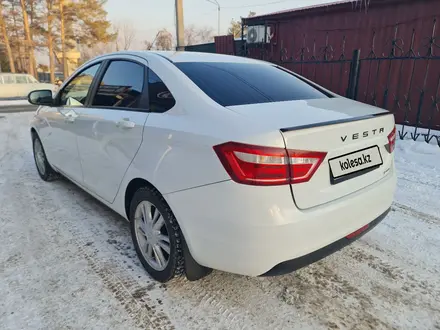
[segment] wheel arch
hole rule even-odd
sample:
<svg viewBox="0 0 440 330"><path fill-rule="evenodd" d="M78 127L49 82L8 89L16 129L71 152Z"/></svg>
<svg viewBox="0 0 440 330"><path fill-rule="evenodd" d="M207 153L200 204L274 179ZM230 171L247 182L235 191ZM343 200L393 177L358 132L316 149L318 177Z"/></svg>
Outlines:
<svg viewBox="0 0 440 330"><path fill-rule="evenodd" d="M124 201L124 208L127 219L130 220L129 218L130 212L130 204L133 197L135 193L139 188L144 187L148 187L155 190L163 196L160 192L155 186L145 179L141 178L135 178L130 181L125 190Z"/></svg>
<svg viewBox="0 0 440 330"><path fill-rule="evenodd" d="M38 133L34 127L31 127L30 130L31 136L32 138L36 136L38 137Z"/></svg>
<svg viewBox="0 0 440 330"><path fill-rule="evenodd" d="M145 179L141 178L133 178L129 183L126 188L125 192L124 201L124 207L127 219L130 221L130 204L133 197L135 193L139 188L144 187L148 187L156 191L163 197L165 201L168 205L173 213L180 228L183 236L183 250L185 261L185 273L187 278L192 281L197 280L203 277L208 275L212 270L197 263L192 256L191 252L191 248L186 239L187 235L185 235L185 229L179 221L178 217L175 212L171 207L161 192L151 183Z"/></svg>

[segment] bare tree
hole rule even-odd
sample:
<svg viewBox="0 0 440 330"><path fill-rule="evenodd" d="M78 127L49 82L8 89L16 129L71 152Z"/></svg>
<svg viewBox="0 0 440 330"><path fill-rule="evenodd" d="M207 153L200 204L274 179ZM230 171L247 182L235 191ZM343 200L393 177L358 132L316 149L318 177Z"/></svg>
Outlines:
<svg viewBox="0 0 440 330"><path fill-rule="evenodd" d="M172 34L165 29L163 29L158 32L155 43L155 46L157 50L171 50L172 48Z"/></svg>
<svg viewBox="0 0 440 330"><path fill-rule="evenodd" d="M144 49L147 50L151 50L154 44L154 43L147 40L145 40L144 43Z"/></svg>
<svg viewBox="0 0 440 330"><path fill-rule="evenodd" d="M185 41L185 45L191 45L210 42L213 40L214 32L212 28L210 27L196 27L195 25L191 25L187 27L186 26L184 33Z"/></svg>
<svg viewBox="0 0 440 330"><path fill-rule="evenodd" d="M114 51L115 44L111 43L98 43L90 47L83 45L79 47L79 50L81 54L81 64L86 62L91 59L97 56L109 53Z"/></svg>
<svg viewBox="0 0 440 330"><path fill-rule="evenodd" d="M9 63L11 73L15 73L15 65L9 40L8 33L7 35L6 23L3 17L3 11L2 0L0 0L0 32L5 45Z"/></svg>
<svg viewBox="0 0 440 330"><path fill-rule="evenodd" d="M134 27L130 24L125 22L126 23L118 23L113 26L113 30L116 34L117 36L115 41L116 51L123 50L129 50L135 40L136 35L136 31Z"/></svg>

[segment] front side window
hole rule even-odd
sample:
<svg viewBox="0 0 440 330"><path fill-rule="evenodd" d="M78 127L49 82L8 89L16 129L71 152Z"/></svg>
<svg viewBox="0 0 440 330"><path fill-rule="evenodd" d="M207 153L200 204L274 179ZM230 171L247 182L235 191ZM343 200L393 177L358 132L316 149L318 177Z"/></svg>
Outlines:
<svg viewBox="0 0 440 330"><path fill-rule="evenodd" d="M62 90L60 98L60 105L75 106L82 106L84 105L90 88L94 78L97 73L99 68L101 64L96 64L83 71L73 78L63 90Z"/></svg>
<svg viewBox="0 0 440 330"><path fill-rule="evenodd" d="M176 104L174 97L165 84L153 70L149 69L148 76L148 80L149 86L148 84L149 96L149 107L151 112L155 112L162 113L167 111L171 109Z"/></svg>
<svg viewBox="0 0 440 330"><path fill-rule="evenodd" d="M144 66L133 62L119 60L117 61L112 61L105 73L102 80L99 85L96 95L92 103L93 106L114 107L132 108L136 109L141 107L140 103L141 99L144 82Z"/></svg>
<svg viewBox="0 0 440 330"><path fill-rule="evenodd" d="M22 75L18 75L17 77L16 75L16 83L21 84L25 84L29 83L27 81L27 77Z"/></svg>
<svg viewBox="0 0 440 330"><path fill-rule="evenodd" d="M232 63L224 62L220 63L212 62L182 62L175 65L184 73L207 95L222 106L228 106L274 102L328 98L328 96L309 84L298 78L294 75L275 66L255 63Z"/></svg>

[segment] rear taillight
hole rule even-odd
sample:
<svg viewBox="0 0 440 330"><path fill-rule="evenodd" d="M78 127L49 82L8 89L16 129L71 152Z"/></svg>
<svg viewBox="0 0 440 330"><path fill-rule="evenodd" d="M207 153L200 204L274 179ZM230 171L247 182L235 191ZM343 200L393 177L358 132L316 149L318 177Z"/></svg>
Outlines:
<svg viewBox="0 0 440 330"><path fill-rule="evenodd" d="M389 148L389 152L391 153L393 152L395 148L396 138L397 131L395 125L394 128L388 136Z"/></svg>
<svg viewBox="0 0 440 330"><path fill-rule="evenodd" d="M295 150L287 150L291 166L291 183L297 183L308 182L326 157L326 153L322 152L301 151Z"/></svg>
<svg viewBox="0 0 440 330"><path fill-rule="evenodd" d="M324 159L327 153L292 150L287 150L283 148L264 147L231 142L219 145L213 147L224 167L230 176L232 180L239 183L251 185L279 185L305 182L309 181Z"/></svg>

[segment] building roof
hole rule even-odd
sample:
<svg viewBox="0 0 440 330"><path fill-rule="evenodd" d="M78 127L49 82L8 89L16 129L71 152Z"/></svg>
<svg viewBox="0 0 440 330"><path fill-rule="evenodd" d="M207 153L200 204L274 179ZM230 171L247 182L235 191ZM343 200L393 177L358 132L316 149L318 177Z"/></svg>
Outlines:
<svg viewBox="0 0 440 330"><path fill-rule="evenodd" d="M249 18L257 18L265 16L269 16L288 13L299 12L305 11L317 8L334 6L336 5L348 3L352 3L355 1L351 0L342 0L338 1L335 1L327 3L313 5L285 10L269 13L268 14L256 15Z"/></svg>
<svg viewBox="0 0 440 330"><path fill-rule="evenodd" d="M245 24L264 21L264 20L277 19L281 17L292 16L297 16L332 10L352 10L356 9L360 10L361 8L365 9L366 3L370 6L374 4L375 6L380 5L384 5L392 3L399 3L407 1L423 1L421 0L354 0L340 0L327 3L320 4L286 10L265 14L244 18L242 19Z"/></svg>

